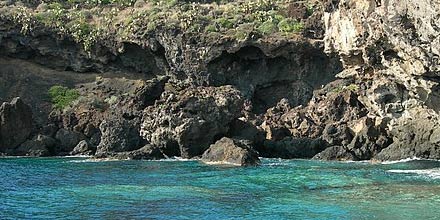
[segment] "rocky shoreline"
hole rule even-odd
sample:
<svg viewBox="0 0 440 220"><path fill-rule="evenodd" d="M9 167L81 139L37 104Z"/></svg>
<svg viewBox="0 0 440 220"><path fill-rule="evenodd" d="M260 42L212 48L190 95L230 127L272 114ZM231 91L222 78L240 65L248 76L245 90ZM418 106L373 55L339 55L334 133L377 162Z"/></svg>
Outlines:
<svg viewBox="0 0 440 220"><path fill-rule="evenodd" d="M315 1L314 14L298 18L294 12L289 15L307 24L302 32L294 35L270 35L237 40L224 37L209 42L203 33L186 32L179 29L159 29L145 37L125 40L110 39L104 43L98 43L88 52L69 36L60 37L55 30L37 24L29 35L22 32L23 24L5 15L0 16L0 100L0 155L25 156L38 156L89 155L98 158L139 159L159 159L171 157L200 158L207 162L222 162L243 165L257 165L258 157L291 158L311 158L321 160L372 160L383 161L409 158L440 159L440 84L440 27L436 22L440 16L440 4L434 1L414 1L335 0L329 1ZM57 109L46 93L54 84L73 88L74 100ZM308 9L292 2L288 9L305 13ZM2 7L12 9L18 4ZM29 6L30 10L40 10Z"/></svg>

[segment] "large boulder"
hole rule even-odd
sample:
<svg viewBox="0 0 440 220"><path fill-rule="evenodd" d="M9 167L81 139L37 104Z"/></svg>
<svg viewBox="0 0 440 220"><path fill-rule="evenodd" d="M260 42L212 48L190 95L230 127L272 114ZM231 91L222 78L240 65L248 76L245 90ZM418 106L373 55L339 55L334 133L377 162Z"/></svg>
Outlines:
<svg viewBox="0 0 440 220"><path fill-rule="evenodd" d="M189 88L182 91L168 91L164 92L161 99L156 104L145 109L141 131L142 136L152 144L161 147L167 156L180 156L184 158L189 158L201 155L217 138L224 135L228 132L230 123L242 115L243 99L240 92L231 86L224 86L220 87L205 87Z"/></svg>
<svg viewBox="0 0 440 220"><path fill-rule="evenodd" d="M261 162L258 157L258 153L252 148L250 141L234 139L224 137L213 144L206 150L202 156L202 161L206 163L210 163L229 164L240 166L253 166L257 165Z"/></svg>
<svg viewBox="0 0 440 220"><path fill-rule="evenodd" d="M19 98L14 98L10 103L6 102L0 106L0 151L6 152L16 147L25 141L29 137L31 133L33 128L32 121L32 111L30 107L26 104Z"/></svg>
<svg viewBox="0 0 440 220"><path fill-rule="evenodd" d="M345 147L343 146L334 146L332 147L326 148L325 150L315 155L312 159L317 160L330 160L349 161L357 161L358 159L354 153Z"/></svg>

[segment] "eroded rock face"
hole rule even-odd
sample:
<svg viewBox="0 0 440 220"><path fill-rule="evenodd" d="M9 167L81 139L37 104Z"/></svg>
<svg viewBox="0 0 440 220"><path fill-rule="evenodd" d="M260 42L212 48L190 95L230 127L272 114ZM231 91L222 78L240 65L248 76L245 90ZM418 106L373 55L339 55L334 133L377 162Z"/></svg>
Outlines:
<svg viewBox="0 0 440 220"><path fill-rule="evenodd" d="M213 144L203 153L202 157L202 161L206 163L230 164L234 165L243 166L253 166L257 165L261 162L258 157L258 153L252 148L250 141L234 139L224 137Z"/></svg>
<svg viewBox="0 0 440 220"><path fill-rule="evenodd" d="M395 160L410 157L439 159L438 123L440 108L440 27L438 23L440 16L440 2L432 0L390 0L386 1L368 0L334 0L323 2L325 12L321 23L321 11L312 14L312 19L306 21L303 35L286 38L281 36L254 38L238 41L223 38L211 42L201 33L184 33L167 29L161 30L145 39L132 39L131 43L109 42L98 43L89 56L68 38L60 39L48 30L36 30L34 35L23 36L12 22L0 20L0 26L8 27L1 30L0 55L29 60L57 69L66 69L81 72L119 70L119 77L99 78L93 83L86 83L76 87L82 96L67 110L52 113L51 124L40 131L61 141L59 152L65 153L78 146L74 152L98 148L99 156L119 156L123 158L154 158L164 156L181 156L187 158L199 156L213 143L224 136L240 139L249 139L264 156L271 157L352 160ZM1 120L0 135L0 151L16 147L28 138L30 131L25 121L26 113L15 115L4 110L2 105ZM17 75L11 66L2 70L0 92L9 96L15 92L9 72ZM287 10L286 16L297 18L307 17L307 8L292 5ZM9 126L14 119L20 121L25 129ZM135 80L120 77L126 73L143 79ZM78 134L79 139L64 131ZM60 58L56 63L52 62L54 56ZM163 73L170 77L157 77ZM26 74L22 81L32 75ZM90 145L78 144L85 141Z"/></svg>
<svg viewBox="0 0 440 220"><path fill-rule="evenodd" d="M358 98L358 94L354 87L350 89L350 81L339 80L332 83L320 90L315 91L314 96L307 106L303 106L292 108L287 102L283 100L275 107L268 110L264 117L264 121L260 127L266 131L266 138L267 140L261 150L262 154L268 157L293 158L310 158L330 146L348 146L358 137L358 133L364 128L355 125L354 122L359 121L366 117L368 111Z"/></svg>
<svg viewBox="0 0 440 220"><path fill-rule="evenodd" d="M418 108L414 109L410 109L412 117L410 118L403 117L399 118L393 126L390 132L393 137L393 143L387 148L382 151L374 158L378 160L398 160L404 158L414 158L412 157L431 159L440 159L440 126L439 121L440 117L433 111L428 111L422 108Z"/></svg>
<svg viewBox="0 0 440 220"><path fill-rule="evenodd" d="M163 93L161 99L156 104L145 109L142 121L141 132L142 136L152 144L161 147L168 156L181 156L185 158L189 158L200 155L218 138L226 134L229 129L229 123L238 118L242 115L243 101L241 93L236 89L231 86L224 86L220 87L207 87L189 88L185 90L174 92L170 91Z"/></svg>
<svg viewBox="0 0 440 220"><path fill-rule="evenodd" d="M79 134L80 139L75 138L75 143L69 143L67 147L63 147L65 151L74 154L88 154L95 153L102 157L117 152L130 151L138 149L145 145L145 142L140 135L140 120L143 108L154 103L162 94L167 78L163 77L149 80L134 80L123 78L97 78L95 82L83 84L79 86L78 90L80 94L80 98L72 104L69 108L62 111L54 111L52 114L52 122L61 128L57 134L68 129L72 133ZM83 140L87 142L88 147L76 146ZM58 138L62 144L72 138ZM75 146L80 148L74 150Z"/></svg>
<svg viewBox="0 0 440 220"><path fill-rule="evenodd" d="M19 98L14 98L11 102L7 102L3 103L0 107L0 151L4 151L3 152L12 150L19 145L24 142L29 137L31 133L33 128L32 121L32 112L31 108L27 105Z"/></svg>
<svg viewBox="0 0 440 220"><path fill-rule="evenodd" d="M362 0L358 1L350 0L341 0L330 3L324 16L326 31L324 40L327 51L339 53L345 69L337 76L349 80L359 88L357 92L357 99L364 107L364 111L368 114L368 118L360 118L363 122L356 119L347 124L353 137L349 143L333 143L339 146L331 148L315 157L325 159L363 159L396 160L410 157L433 158L438 158L438 146L430 139L438 127L435 119L438 115L437 105L433 104L438 96L438 81L440 62L438 61L440 44L440 31L438 23L440 3L435 1L396 0L384 1Z"/></svg>

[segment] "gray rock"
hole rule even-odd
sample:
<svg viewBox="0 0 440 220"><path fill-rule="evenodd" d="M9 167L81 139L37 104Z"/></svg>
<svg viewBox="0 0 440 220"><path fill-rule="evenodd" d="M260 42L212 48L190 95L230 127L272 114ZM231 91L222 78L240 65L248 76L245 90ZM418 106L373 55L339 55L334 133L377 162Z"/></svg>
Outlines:
<svg viewBox="0 0 440 220"><path fill-rule="evenodd" d="M161 147L168 156L181 156L185 158L189 158L199 156L215 141L216 137L224 135L228 132L230 122L238 118L242 115L243 99L239 91L230 86L224 86L220 87L205 87L191 88L178 92L169 91L164 93L159 101L153 106L145 108L141 130L142 136L152 144ZM175 153L170 155L169 153Z"/></svg>
<svg viewBox="0 0 440 220"><path fill-rule="evenodd" d="M379 160L398 160L417 157L417 158L434 159L440 159L440 145L439 141L440 127L440 118L434 111L427 111L424 109L413 109L410 115L415 115L417 116L410 118L400 118L393 127L390 132L393 137L393 143L388 147L382 150L374 159Z"/></svg>
<svg viewBox="0 0 440 220"><path fill-rule="evenodd" d="M107 119L102 122L100 126L101 136L100 142L97 148L97 154L103 154L110 152L117 152L130 151L138 149L143 146L143 141L139 133L139 128L134 121L127 120L121 117L117 117L116 115L111 119Z"/></svg>
<svg viewBox="0 0 440 220"><path fill-rule="evenodd" d="M329 144L321 139L297 138L287 137L279 141L275 141L269 140L265 141L263 148L258 149L261 155L261 156L271 158L281 158L285 159L302 158L311 158L318 153L325 149Z"/></svg>
<svg viewBox="0 0 440 220"><path fill-rule="evenodd" d="M208 163L231 164L241 166L254 166L260 164L260 161L258 157L258 153L252 148L250 141L234 139L224 137L211 146L206 150L202 156L202 162Z"/></svg>
<svg viewBox="0 0 440 220"><path fill-rule="evenodd" d="M161 159L166 158L164 154L159 147L154 146L150 145L145 145L145 146L139 149L133 151L114 153L109 153L103 156L107 157L124 160L126 159L133 160L157 160Z"/></svg>
<svg viewBox="0 0 440 220"><path fill-rule="evenodd" d="M20 98L14 98L10 103L4 102L0 107L0 151L6 152L13 149L25 141L29 137L31 133L33 128L32 121L32 112L30 107L23 102Z"/></svg>
<svg viewBox="0 0 440 220"><path fill-rule="evenodd" d="M70 154L73 155L85 155L89 156L93 155L96 150L97 149L93 147L85 140L81 140L72 151Z"/></svg>
<svg viewBox="0 0 440 220"><path fill-rule="evenodd" d="M15 155L26 156L42 157L47 156L51 156L53 151L56 144L56 142L53 138L43 135L39 134L31 140L29 140L23 143L17 148L15 149L14 153Z"/></svg>
<svg viewBox="0 0 440 220"><path fill-rule="evenodd" d="M350 161L355 161L359 160L355 155L355 154L348 149L342 146L335 146L327 148L325 150L317 154L312 158L315 160L331 160Z"/></svg>
<svg viewBox="0 0 440 220"><path fill-rule="evenodd" d="M78 144L80 141L85 139L84 135L78 132L65 129L62 129L58 130L55 136L55 139L59 141L58 150L61 153L68 153L72 151Z"/></svg>
<svg viewBox="0 0 440 220"><path fill-rule="evenodd" d="M237 138L235 139L251 140L254 145L259 146L263 144L265 139L265 132L261 129L257 128L255 125L250 122L241 120L242 119L237 119L232 122L231 122L228 134L228 137Z"/></svg>

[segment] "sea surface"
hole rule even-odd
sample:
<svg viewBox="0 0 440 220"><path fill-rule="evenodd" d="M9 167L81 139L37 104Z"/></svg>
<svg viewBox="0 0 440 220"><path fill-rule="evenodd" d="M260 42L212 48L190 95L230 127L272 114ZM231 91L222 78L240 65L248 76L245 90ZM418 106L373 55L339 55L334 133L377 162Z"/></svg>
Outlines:
<svg viewBox="0 0 440 220"><path fill-rule="evenodd" d="M325 162L305 160L292 160L262 159L262 166L246 168L238 167L209 166L197 161L166 160L162 161L97 161L85 158L0 158L0 219L211 219L384 219L440 219L440 162L415 160L395 163L377 164L362 162Z"/></svg>

